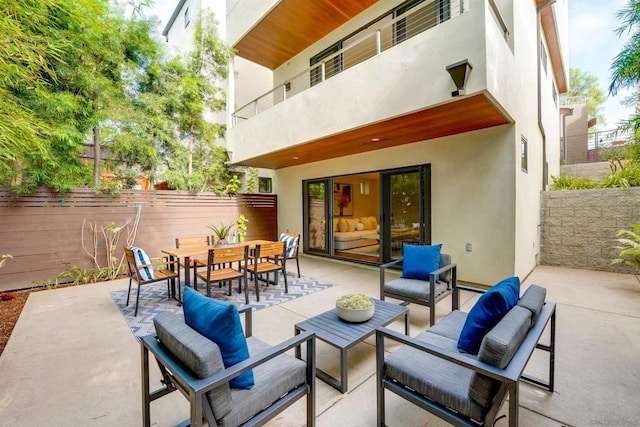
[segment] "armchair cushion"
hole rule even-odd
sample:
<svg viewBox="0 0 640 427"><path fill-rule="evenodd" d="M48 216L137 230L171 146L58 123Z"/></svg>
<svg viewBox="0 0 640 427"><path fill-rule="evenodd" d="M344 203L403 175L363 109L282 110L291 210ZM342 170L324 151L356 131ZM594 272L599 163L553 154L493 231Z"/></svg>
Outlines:
<svg viewBox="0 0 640 427"><path fill-rule="evenodd" d="M546 289L537 285L530 285L525 292L518 302L518 306L524 307L530 310L532 314L532 319L531 321L532 325L535 324L544 304L546 296Z"/></svg>
<svg viewBox="0 0 640 427"><path fill-rule="evenodd" d="M469 312L459 337L458 342L458 349L462 352L473 354L477 354L483 339L486 335L518 301L519 295L520 282L518 277L510 277L498 283L481 296Z"/></svg>
<svg viewBox="0 0 640 427"><path fill-rule="evenodd" d="M430 294L430 285L429 281L412 279L399 278L383 284L385 293L422 300L429 300L433 297ZM447 285L444 283L436 283L435 290L436 295L434 297L439 295L447 290Z"/></svg>
<svg viewBox="0 0 640 427"><path fill-rule="evenodd" d="M161 343L198 378L205 379L216 373L220 372L225 369L220 349L216 344L187 325L182 317L169 312L163 312L154 317L154 324L157 336ZM222 418L231 411L232 407L231 391L227 382L207 392L207 397L210 402L216 418Z"/></svg>
<svg viewBox="0 0 640 427"><path fill-rule="evenodd" d="M151 259L145 251L139 247L131 246L130 248L133 252L136 263L138 266L143 265L148 265L152 263ZM139 267L140 280L141 279L146 281L154 279L153 268L151 267Z"/></svg>
<svg viewBox="0 0 640 427"><path fill-rule="evenodd" d="M185 287L183 298L183 309L186 323L198 332L216 343L220 348L225 367L234 365L249 358L249 353L245 336L244 336L237 308L232 304L207 297L189 287ZM236 388L250 389L254 384L253 372L250 370L229 381L230 386Z"/></svg>
<svg viewBox="0 0 640 427"><path fill-rule="evenodd" d="M423 280L428 281L430 273L438 269L440 265L440 253L442 244L432 245L413 245L403 244L403 255L402 278ZM436 280L440 279L436 276Z"/></svg>

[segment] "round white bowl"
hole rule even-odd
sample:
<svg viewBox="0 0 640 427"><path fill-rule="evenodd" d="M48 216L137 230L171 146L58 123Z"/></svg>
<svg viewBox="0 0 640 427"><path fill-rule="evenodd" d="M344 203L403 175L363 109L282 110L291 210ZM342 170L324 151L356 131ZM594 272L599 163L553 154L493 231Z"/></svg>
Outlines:
<svg viewBox="0 0 640 427"><path fill-rule="evenodd" d="M336 305L336 311L339 318L345 321L355 323L359 323L367 321L374 315L375 309L375 303L373 305L364 309L354 309L344 308Z"/></svg>

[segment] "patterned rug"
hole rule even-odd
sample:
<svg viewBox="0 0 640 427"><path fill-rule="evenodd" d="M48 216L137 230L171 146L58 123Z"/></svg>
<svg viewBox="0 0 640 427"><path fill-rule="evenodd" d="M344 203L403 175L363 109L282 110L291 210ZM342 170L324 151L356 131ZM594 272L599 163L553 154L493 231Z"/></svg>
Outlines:
<svg viewBox="0 0 640 427"><path fill-rule="evenodd" d="M178 301L167 298L167 282L160 282L142 286L140 292L138 311L138 316L134 317L135 302L137 287L135 281L132 285L130 304L126 307L127 289L112 291L111 296L126 320L134 335L138 340L143 336L154 333L153 319L157 314L168 311L182 314L182 308ZM278 286L265 286L261 284L260 291L260 301L256 302L252 284L250 285L249 304L255 311L292 300L333 286L333 284L320 281L304 275L300 277L287 275L289 293L284 293L284 281L280 274ZM212 285L212 297L234 303L239 309L245 306L245 295L237 293L237 286L234 281L232 296L226 296L226 288L220 288ZM204 292L205 286L201 281L197 290Z"/></svg>

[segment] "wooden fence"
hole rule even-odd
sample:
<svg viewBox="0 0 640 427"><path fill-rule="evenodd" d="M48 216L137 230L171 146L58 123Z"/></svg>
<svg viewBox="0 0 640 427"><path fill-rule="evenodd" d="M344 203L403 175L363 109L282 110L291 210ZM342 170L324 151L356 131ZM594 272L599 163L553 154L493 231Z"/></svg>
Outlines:
<svg viewBox="0 0 640 427"><path fill-rule="evenodd" d="M162 249L175 247L175 238L208 235L213 234L207 226L234 223L241 213L249 220L246 239L278 239L277 214L277 196L269 194L242 194L232 197L219 196L212 193L193 193L177 191L148 191L128 190L116 195L95 194L91 189L80 189L69 193L61 194L45 189L30 195L14 195L7 187L0 187L0 254L9 253L13 256L0 271L0 292L26 288L34 286L34 281L48 281L67 267L67 263L83 268L93 267L92 261L82 248L83 222L85 247L91 251L93 246L93 234L89 227L90 223L104 228L112 221L119 226L129 222L129 230L139 217L135 244L146 249L153 256L160 256ZM104 238L99 235L98 246L102 266L106 265ZM120 257L127 237L127 230L122 230L116 256Z"/></svg>

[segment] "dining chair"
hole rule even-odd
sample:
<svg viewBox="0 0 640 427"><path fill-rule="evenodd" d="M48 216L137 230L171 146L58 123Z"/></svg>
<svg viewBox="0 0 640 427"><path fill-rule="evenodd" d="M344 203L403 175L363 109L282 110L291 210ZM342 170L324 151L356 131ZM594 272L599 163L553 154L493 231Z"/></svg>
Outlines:
<svg viewBox="0 0 640 427"><path fill-rule="evenodd" d="M200 236L196 237L180 237L175 239L175 245L177 249L184 248L191 248L208 247L211 243L210 236ZM181 265L185 268L192 268L194 264L192 259L189 266L185 266L183 262ZM197 283L195 281L198 279L194 277L194 284L194 289L197 289Z"/></svg>
<svg viewBox="0 0 640 427"><path fill-rule="evenodd" d="M127 307L129 303L132 281L135 280L138 286L134 316L137 317L138 306L141 286L147 284L158 282L163 280L167 280L167 287L168 297L171 297L170 286L170 280L179 278L179 263L176 261L170 261L167 257L155 258L159 262L152 262L152 260L145 251L132 245L131 247L124 247L125 256L127 260L129 277L130 278L126 304Z"/></svg>
<svg viewBox="0 0 640 427"><path fill-rule="evenodd" d="M194 272L194 284L198 277L206 282L206 286L207 296L211 296L211 283L228 283L228 290L227 295L232 296L232 280L238 280L238 293L242 292L242 286L244 281L246 288L246 268L248 257L248 246L244 245L240 246L236 246L212 248L208 250L208 257L206 261L196 259L193 266ZM198 268L206 265L206 272L198 272ZM233 268L233 263L238 263L238 269Z"/></svg>
<svg viewBox="0 0 640 427"><path fill-rule="evenodd" d="M275 242L265 243L256 245L252 255L249 260L249 263L245 265L248 273L252 274L256 293L256 300L259 301L259 289L258 280L260 276L266 276L266 283L269 284L269 274L274 272L274 284L278 285L278 272L282 271L284 279L285 293L288 293L288 287L286 267L286 241ZM248 288L249 287L245 286L245 299L247 304L249 303Z"/></svg>
<svg viewBox="0 0 640 427"><path fill-rule="evenodd" d="M282 232L278 240L286 242L285 256L287 260L295 260L296 262L298 278L302 277L301 276L300 271L299 258L298 256L299 250L300 234Z"/></svg>

